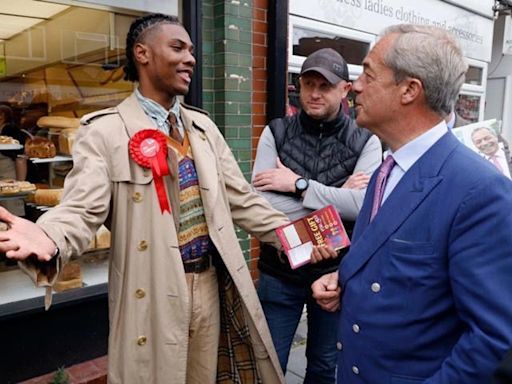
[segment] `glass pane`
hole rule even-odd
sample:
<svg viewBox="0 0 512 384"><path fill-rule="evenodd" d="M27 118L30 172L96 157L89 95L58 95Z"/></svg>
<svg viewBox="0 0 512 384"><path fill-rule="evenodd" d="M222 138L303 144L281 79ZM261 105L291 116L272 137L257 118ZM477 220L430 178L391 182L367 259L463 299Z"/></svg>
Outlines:
<svg viewBox="0 0 512 384"><path fill-rule="evenodd" d="M306 29L298 27L294 27L293 34L293 55L306 56L319 49L324 48L332 48L341 54L349 64L360 65L368 52L370 45L369 43L346 38L334 35Z"/></svg>
<svg viewBox="0 0 512 384"><path fill-rule="evenodd" d="M77 119L87 113L115 105L132 93L133 83L124 80L122 67L124 63L125 37L129 27L135 16L82 7L54 5L40 2L25 2L17 14L8 16L15 19L8 29L1 29L0 54L0 130L4 138L0 145L0 204L16 214L34 221L45 211L57 203L64 178L72 166L71 148L76 135ZM107 271L106 250L109 246L109 233L102 229L92 239L87 254L81 258L81 266L75 267L75 273L66 275L71 279L60 285L62 289L78 288L84 284L91 285L106 281ZM0 252L0 304L42 295L43 291L35 289L32 283L19 269L16 263ZM33 152L27 163L28 174L25 180L31 183L30 188L37 189L36 193L29 192L26 185L16 180L15 161L17 155L23 153L23 143L27 148L31 135L39 136L40 148L52 148L52 150ZM44 18L33 18L30 13L43 6L48 12ZM0 2L0 14L9 14L11 2ZM57 121L66 121L66 128L55 125ZM77 279L79 268L83 271L81 279ZM54 197L51 202L48 198L49 193ZM46 125L39 119L44 116Z"/></svg>
<svg viewBox="0 0 512 384"><path fill-rule="evenodd" d="M461 94L458 98L455 108L456 112L463 118L471 122L477 122L479 117L480 101L480 96L474 96Z"/></svg>
<svg viewBox="0 0 512 384"><path fill-rule="evenodd" d="M469 84L480 85L482 85L483 69L479 67L471 66L470 65L466 74L466 78L465 82Z"/></svg>

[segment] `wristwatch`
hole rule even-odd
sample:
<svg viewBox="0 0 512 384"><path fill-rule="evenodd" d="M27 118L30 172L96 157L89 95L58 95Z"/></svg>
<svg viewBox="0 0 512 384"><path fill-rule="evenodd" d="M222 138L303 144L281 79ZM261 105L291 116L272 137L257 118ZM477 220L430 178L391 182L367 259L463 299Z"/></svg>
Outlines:
<svg viewBox="0 0 512 384"><path fill-rule="evenodd" d="M295 181L295 194L297 197L301 197L303 192L308 189L309 183L308 179L301 177Z"/></svg>

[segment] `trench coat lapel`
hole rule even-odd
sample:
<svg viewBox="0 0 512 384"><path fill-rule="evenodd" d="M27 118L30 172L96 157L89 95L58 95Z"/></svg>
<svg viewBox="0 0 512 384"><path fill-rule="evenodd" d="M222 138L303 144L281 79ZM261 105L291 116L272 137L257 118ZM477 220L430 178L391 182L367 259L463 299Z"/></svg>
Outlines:
<svg viewBox="0 0 512 384"><path fill-rule="evenodd" d="M194 162L199 182L199 186L201 190L201 195L204 208L210 208L204 210L207 215L211 208L215 206L218 192L218 181L219 179L217 163L218 159L215 151L215 147L211 144L204 128L197 122L193 120L183 107L180 112L182 121L186 130L194 158Z"/></svg>
<svg viewBox="0 0 512 384"><path fill-rule="evenodd" d="M449 154L459 143L452 133L448 132L413 165L403 177L381 207L373 222L369 222L373 192L375 188L375 174L367 191L367 197L360 213L354 233L354 238L350 251L342 261L340 267L340 281L343 285L362 268L375 254L379 249L443 179L440 171Z"/></svg>
<svg viewBox="0 0 512 384"><path fill-rule="evenodd" d="M135 93L134 93L117 106L118 110L126 128L128 134L130 138L134 136L137 132L143 129L157 129L157 128L151 118L148 117L144 112L136 98Z"/></svg>

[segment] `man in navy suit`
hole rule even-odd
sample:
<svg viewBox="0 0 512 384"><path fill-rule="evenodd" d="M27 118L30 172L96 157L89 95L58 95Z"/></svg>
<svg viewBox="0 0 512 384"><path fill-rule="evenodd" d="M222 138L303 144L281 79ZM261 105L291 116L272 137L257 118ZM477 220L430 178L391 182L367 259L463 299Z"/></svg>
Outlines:
<svg viewBox="0 0 512 384"><path fill-rule="evenodd" d="M341 309L338 331L338 383L403 384L422 383L435 384L482 384L490 382L492 374L512 344L512 182L499 173L496 168L460 143L447 129L444 119L451 110L464 79L467 66L457 42L444 30L424 26L400 25L388 28L363 62L364 72L353 84L358 125L367 127L389 145L392 162L386 161L371 179L363 205L355 227L351 249L340 264L339 274L325 275L313 284L314 297L325 310ZM319 248L314 251L314 258L327 257L333 250ZM384 164L389 164L390 174L386 177Z"/></svg>

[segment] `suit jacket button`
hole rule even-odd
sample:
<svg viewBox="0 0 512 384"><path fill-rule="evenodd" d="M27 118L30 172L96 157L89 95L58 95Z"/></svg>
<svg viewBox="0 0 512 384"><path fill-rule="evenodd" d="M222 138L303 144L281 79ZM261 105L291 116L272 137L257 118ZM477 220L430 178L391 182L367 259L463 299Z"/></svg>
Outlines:
<svg viewBox="0 0 512 384"><path fill-rule="evenodd" d="M138 192L134 192L132 196L132 200L135 202L141 202L142 200L142 193Z"/></svg>
<svg viewBox="0 0 512 384"><path fill-rule="evenodd" d="M337 350L341 351L343 348L343 346L341 342L339 340L336 344L336 346Z"/></svg>
<svg viewBox="0 0 512 384"><path fill-rule="evenodd" d="M148 246L148 244L146 240L141 240L138 245L137 248L139 251L143 251L147 250Z"/></svg>
<svg viewBox="0 0 512 384"><path fill-rule="evenodd" d="M140 288L136 290L135 294L136 298L140 299L145 297L146 294L144 290Z"/></svg>
<svg viewBox="0 0 512 384"><path fill-rule="evenodd" d="M381 288L380 284L376 282L374 282L373 284L372 282L371 288L372 292L376 293L380 292Z"/></svg>
<svg viewBox="0 0 512 384"><path fill-rule="evenodd" d="M352 372L357 375L359 374L359 369L358 367L354 365L353 367L352 365Z"/></svg>
<svg viewBox="0 0 512 384"><path fill-rule="evenodd" d="M146 336L139 336L137 340L137 344L140 346L144 346L146 344L147 340Z"/></svg>
<svg viewBox="0 0 512 384"><path fill-rule="evenodd" d="M358 333L360 332L360 328L358 324L353 324L352 328L354 333Z"/></svg>

